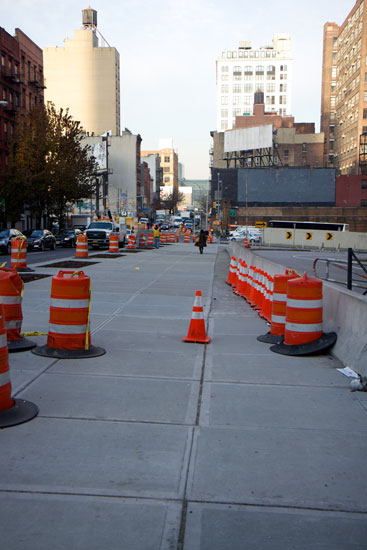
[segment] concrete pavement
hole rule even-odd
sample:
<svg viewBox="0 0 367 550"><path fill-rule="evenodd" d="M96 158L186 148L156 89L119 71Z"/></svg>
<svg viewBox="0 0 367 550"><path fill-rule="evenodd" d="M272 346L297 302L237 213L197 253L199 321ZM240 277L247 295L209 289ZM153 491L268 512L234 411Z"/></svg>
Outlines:
<svg viewBox="0 0 367 550"><path fill-rule="evenodd" d="M230 260L225 245L208 245L202 257L193 245L181 243L114 259L100 259L98 264L83 269L92 280L92 344L106 348L106 356L82 360L54 360L27 353L9 355L13 395L35 402L41 408L38 417L28 423L0 431L0 529L2 545L10 550L88 549L161 550L358 549L367 548L367 482L365 477L367 394L349 391L348 380L335 370L342 365L330 355L292 358L275 354L255 338L268 331L265 324L242 298L236 297L225 283ZM23 307L23 330L39 330L47 332L51 278L25 284ZM181 342L189 327L195 292L201 290L211 343L206 346ZM36 271L55 274L59 271L41 264ZM36 340L44 344L45 336Z"/></svg>

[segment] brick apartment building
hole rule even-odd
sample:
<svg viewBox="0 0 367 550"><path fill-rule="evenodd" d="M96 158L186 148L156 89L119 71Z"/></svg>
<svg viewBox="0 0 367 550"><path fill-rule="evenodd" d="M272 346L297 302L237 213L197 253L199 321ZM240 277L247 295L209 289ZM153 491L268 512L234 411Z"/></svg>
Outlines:
<svg viewBox="0 0 367 550"><path fill-rule="evenodd" d="M14 133L16 125L17 116L19 112L28 112L35 104L44 102L43 56L41 49L26 35L19 29L15 29L15 36L10 35L6 30L0 27L0 45L1 63L0 86L0 100L7 103L0 105L0 173L6 172L8 144Z"/></svg>
<svg viewBox="0 0 367 550"><path fill-rule="evenodd" d="M367 47L367 0L357 0L341 26L333 22L327 22L324 26L321 111L321 130L325 136L324 152L325 166L334 167L342 174L360 174L363 170L360 161L360 148L361 134L367 133L367 67L366 63Z"/></svg>

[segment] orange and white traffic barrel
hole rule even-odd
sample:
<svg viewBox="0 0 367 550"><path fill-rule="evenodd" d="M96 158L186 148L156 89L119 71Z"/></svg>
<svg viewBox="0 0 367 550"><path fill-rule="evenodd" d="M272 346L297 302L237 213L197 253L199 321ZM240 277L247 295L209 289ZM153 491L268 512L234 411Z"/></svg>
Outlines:
<svg viewBox="0 0 367 550"><path fill-rule="evenodd" d="M286 322L284 336L284 341L271 347L271 351L287 355L306 355L327 349L335 343L337 334L333 333L324 334L322 326L323 315L322 281L309 277L304 273L303 277L289 280L287 286Z"/></svg>
<svg viewBox="0 0 367 550"><path fill-rule="evenodd" d="M16 269L23 270L27 269L27 250L26 239L17 237L11 240L11 267Z"/></svg>
<svg viewBox="0 0 367 550"><path fill-rule="evenodd" d="M128 238L128 249L136 249L136 238L134 234L130 234Z"/></svg>
<svg viewBox="0 0 367 550"><path fill-rule="evenodd" d="M139 236L139 247L141 248L145 248L146 244L146 237L145 233L141 232Z"/></svg>
<svg viewBox="0 0 367 550"><path fill-rule="evenodd" d="M81 258L85 258L88 257L88 240L87 235L83 234L77 236L76 248L75 257Z"/></svg>
<svg viewBox="0 0 367 550"><path fill-rule="evenodd" d="M12 399L11 394L12 388L10 378L8 357L7 336L5 326L4 306L0 303L0 428L14 426L32 419L38 414L38 407L30 402L18 399Z"/></svg>
<svg viewBox="0 0 367 550"><path fill-rule="evenodd" d="M109 246L109 252L112 253L118 253L119 251L119 238L117 234L113 233L110 235Z"/></svg>
<svg viewBox="0 0 367 550"><path fill-rule="evenodd" d="M90 324L91 289L90 278L81 271L60 271L57 275L52 277L50 315L47 345L35 348L32 353L44 356L62 358L75 358L93 357L105 354L104 348L97 348L91 345Z"/></svg>
<svg viewBox="0 0 367 550"><path fill-rule="evenodd" d="M150 247L154 247L154 238L153 233L150 232L148 235L148 239L147 246Z"/></svg>
<svg viewBox="0 0 367 550"><path fill-rule="evenodd" d="M245 237L243 241L244 247L247 248L251 248L250 242L249 241L247 237Z"/></svg>
<svg viewBox="0 0 367 550"><path fill-rule="evenodd" d="M37 345L33 342L21 336L21 332L23 316L22 312L23 282L20 276L16 270L12 268L1 268L0 273L0 301L4 306L5 330L6 328L9 352L17 352L30 350Z"/></svg>
<svg viewBox="0 0 367 550"><path fill-rule="evenodd" d="M287 290L287 285L288 281L299 276L294 272L291 273L279 274L274 275L272 307L270 332L264 335L257 337L258 341L266 343L279 343L283 339L285 330L286 316Z"/></svg>

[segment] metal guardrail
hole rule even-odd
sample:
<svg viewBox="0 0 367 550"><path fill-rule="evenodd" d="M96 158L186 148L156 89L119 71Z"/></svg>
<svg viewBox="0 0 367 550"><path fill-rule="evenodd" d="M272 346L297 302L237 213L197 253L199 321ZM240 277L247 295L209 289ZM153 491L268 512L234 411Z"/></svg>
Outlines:
<svg viewBox="0 0 367 550"><path fill-rule="evenodd" d="M352 248L349 248L347 261L331 259L329 258L315 258L313 265L313 269L315 277L330 282L346 285L349 290L353 290L353 287L364 290L363 295L367 295L367 259L358 258ZM333 279L330 274L330 270L335 270L334 268L344 271L346 276L344 280ZM324 264L325 271L324 276L317 272L317 263Z"/></svg>

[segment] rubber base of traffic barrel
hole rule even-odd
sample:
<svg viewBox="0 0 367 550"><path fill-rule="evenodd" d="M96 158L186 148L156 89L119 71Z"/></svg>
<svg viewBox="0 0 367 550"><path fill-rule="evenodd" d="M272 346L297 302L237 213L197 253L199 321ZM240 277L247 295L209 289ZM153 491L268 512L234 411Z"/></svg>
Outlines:
<svg viewBox="0 0 367 550"><path fill-rule="evenodd" d="M261 335L257 337L257 340L264 343L275 344L281 343L284 338L284 336L282 335L273 335L269 332L264 335Z"/></svg>
<svg viewBox="0 0 367 550"><path fill-rule="evenodd" d="M32 349L32 353L41 356L62 359L79 359L96 357L104 355L106 352L106 350L102 348L94 346L90 346L89 349L69 350L57 349L49 347L46 345L41 346L37 346L36 348Z"/></svg>
<svg viewBox="0 0 367 550"><path fill-rule="evenodd" d="M287 345L282 342L270 347L270 350L276 353L291 356L302 356L315 354L320 352L325 351L335 344L337 337L336 333L332 332L330 333L324 333L321 338L315 341L306 344L296 345Z"/></svg>
<svg viewBox="0 0 367 550"><path fill-rule="evenodd" d="M7 342L8 346L8 349L9 353L13 353L27 351L32 349L36 347L38 345L37 344L25 338L21 338L17 340L12 340Z"/></svg>
<svg viewBox="0 0 367 550"><path fill-rule="evenodd" d="M21 424L26 422L34 418L38 414L39 410L37 406L31 402L19 399L14 399L14 405L10 408L4 411L0 412L0 428L5 428Z"/></svg>

